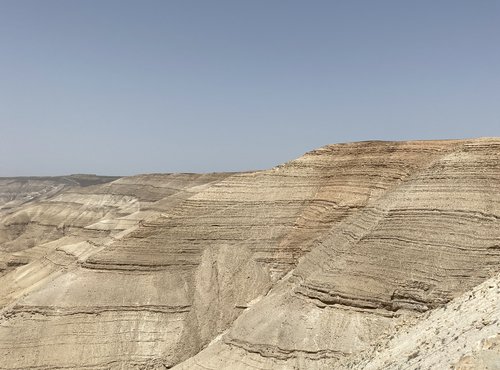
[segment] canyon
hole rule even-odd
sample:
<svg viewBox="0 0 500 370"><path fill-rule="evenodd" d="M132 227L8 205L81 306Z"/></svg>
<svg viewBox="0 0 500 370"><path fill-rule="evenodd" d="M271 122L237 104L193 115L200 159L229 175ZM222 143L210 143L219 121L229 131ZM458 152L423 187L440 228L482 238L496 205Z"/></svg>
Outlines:
<svg viewBox="0 0 500 370"><path fill-rule="evenodd" d="M0 178L0 369L449 369L500 369L500 138L397 142L373 141L327 145L272 169L251 172L192 174L148 174L125 177L87 175Z"/></svg>

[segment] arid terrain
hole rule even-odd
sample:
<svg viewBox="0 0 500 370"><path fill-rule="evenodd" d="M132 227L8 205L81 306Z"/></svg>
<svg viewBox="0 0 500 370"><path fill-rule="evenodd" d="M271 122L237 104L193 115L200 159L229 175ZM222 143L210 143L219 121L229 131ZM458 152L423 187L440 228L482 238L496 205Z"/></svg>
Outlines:
<svg viewBox="0 0 500 370"><path fill-rule="evenodd" d="M347 369L500 369L500 137L465 140L390 142L376 141L328 145L272 169L254 172L195 174L150 174L119 178L82 175L59 177L0 178L0 369Z"/></svg>

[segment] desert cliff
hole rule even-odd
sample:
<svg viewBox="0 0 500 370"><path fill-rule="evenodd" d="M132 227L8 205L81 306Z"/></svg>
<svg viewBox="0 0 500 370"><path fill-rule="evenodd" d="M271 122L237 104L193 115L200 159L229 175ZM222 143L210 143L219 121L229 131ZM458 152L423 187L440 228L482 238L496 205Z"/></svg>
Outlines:
<svg viewBox="0 0 500 370"><path fill-rule="evenodd" d="M499 369L500 357L500 138L463 140L395 142L376 141L328 145L275 168L256 172L196 174L152 174L118 178L81 175L46 178L0 178L0 369L327 369L331 368L372 369Z"/></svg>

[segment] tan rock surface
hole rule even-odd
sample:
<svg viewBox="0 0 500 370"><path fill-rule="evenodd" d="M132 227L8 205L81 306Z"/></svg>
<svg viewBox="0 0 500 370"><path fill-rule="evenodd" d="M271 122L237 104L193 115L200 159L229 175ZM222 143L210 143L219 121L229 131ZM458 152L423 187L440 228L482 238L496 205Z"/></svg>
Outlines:
<svg viewBox="0 0 500 370"><path fill-rule="evenodd" d="M439 312L461 300L461 296L492 282L500 272L500 139L478 139L463 141L367 142L326 146L271 170L247 173L147 175L70 184L57 179L29 180L31 188L7 178L0 180L0 369L87 368L91 369L166 368L204 369L373 368L403 368L410 355L409 367L456 366L462 369L495 363L495 323L477 334L465 329L476 306L478 318L494 315L499 291L491 289L471 300L464 311L470 318L452 325ZM462 348L442 345L432 360L426 353L418 335L440 327L452 329L464 338ZM429 335L426 341L442 340Z"/></svg>

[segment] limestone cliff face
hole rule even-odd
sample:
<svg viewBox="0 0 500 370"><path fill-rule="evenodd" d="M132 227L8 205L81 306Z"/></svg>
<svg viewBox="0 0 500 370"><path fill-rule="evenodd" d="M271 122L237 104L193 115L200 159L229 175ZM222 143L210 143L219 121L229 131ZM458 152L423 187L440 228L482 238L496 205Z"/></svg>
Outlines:
<svg viewBox="0 0 500 370"><path fill-rule="evenodd" d="M91 369L168 368L204 369L345 368L386 368L388 363L410 356L413 364L465 364L497 358L490 339L486 356L476 346L487 338L476 332L472 338L457 322L456 332L465 338L453 360L426 361L424 346L410 343L402 348L391 337L416 338L423 328L451 325L440 319L441 312L484 281L496 278L500 272L500 138L461 141L367 142L326 146L271 170L245 173L145 175L88 183L61 184L59 179L44 179L28 188L4 178L0 183L0 369L87 368ZM485 299L470 300L466 313L483 306L494 313L499 291L491 290ZM490 335L496 330L494 323L484 333ZM447 346L440 345L445 357Z"/></svg>

